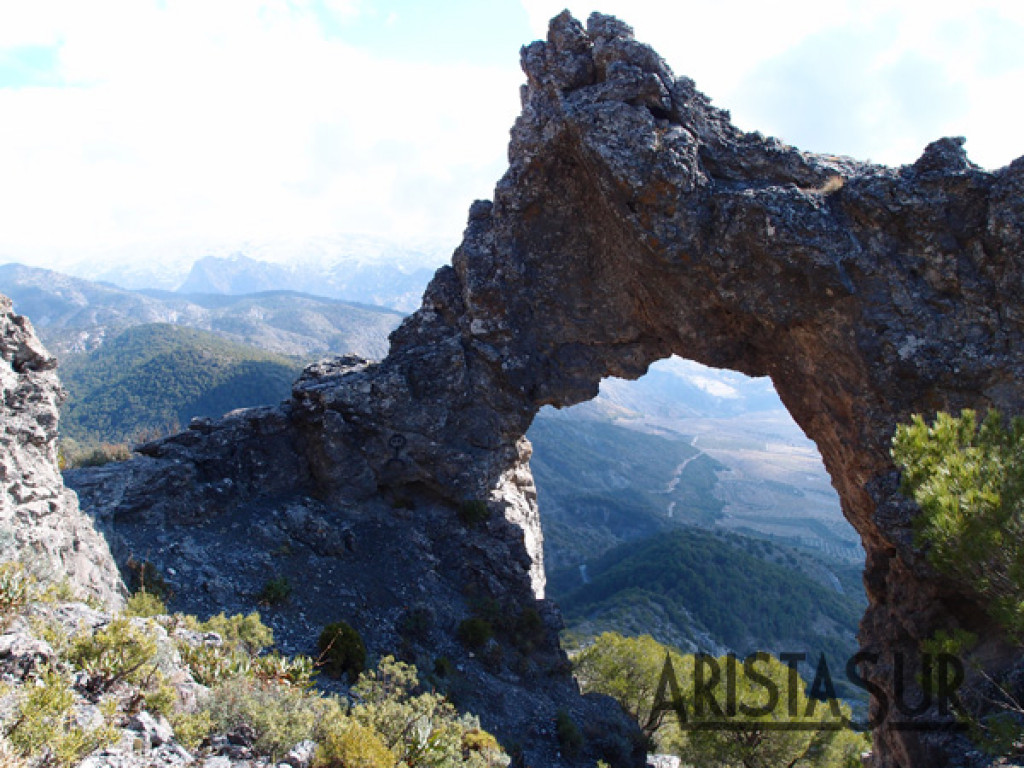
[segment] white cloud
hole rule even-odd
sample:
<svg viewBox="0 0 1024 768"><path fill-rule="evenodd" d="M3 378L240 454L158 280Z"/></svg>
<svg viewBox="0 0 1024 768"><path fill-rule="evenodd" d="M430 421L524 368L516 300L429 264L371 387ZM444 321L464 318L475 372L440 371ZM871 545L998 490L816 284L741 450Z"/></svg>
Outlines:
<svg viewBox="0 0 1024 768"><path fill-rule="evenodd" d="M504 167L509 128L518 112L519 73L513 52L504 68L393 60L343 43L330 29L384 13L366 0L0 0L0 52L47 45L57 51L58 72L42 86L0 89L0 259L168 238L256 238L355 230L459 237L471 199L489 196ZM638 38L654 44L679 74L689 75L745 128L763 130L810 149L854 154L892 163L913 161L926 142L941 135L965 134L972 157L986 166L1001 165L1019 154L1020 86L1024 75L1024 3L909 3L802 0L795 2L662 3L651 0L607 0L602 6L636 26ZM538 37L565 0L522 0ZM571 1L570 8L584 20L591 8ZM497 34L483 25L466 34Z"/></svg>
<svg viewBox="0 0 1024 768"><path fill-rule="evenodd" d="M134 240L197 236L248 238L346 231L410 233L460 233L472 197L490 195L503 167L509 127L518 111L519 72L463 68L426 62L415 66L377 58L323 35L317 17L299 4L245 0L179 0L165 5L138 0L51 4L51 19L27 20L16 35L2 23L10 42L62 40L59 62L66 88L0 88L0 256L19 257L32 250L114 245ZM352 16L358 4L336 2L333 10Z"/></svg>

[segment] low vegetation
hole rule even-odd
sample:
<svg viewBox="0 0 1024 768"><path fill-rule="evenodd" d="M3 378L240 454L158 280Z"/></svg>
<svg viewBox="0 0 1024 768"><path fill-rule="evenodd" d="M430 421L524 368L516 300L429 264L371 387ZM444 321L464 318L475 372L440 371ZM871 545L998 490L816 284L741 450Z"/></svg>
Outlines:
<svg viewBox="0 0 1024 768"><path fill-rule="evenodd" d="M997 410L990 410L980 423L974 410L964 410L958 417L941 411L930 425L920 415L895 430L891 455L902 472L902 491L917 502L921 512L914 518L915 544L926 549L928 561L940 572L974 593L990 616L1003 628L1009 639L1019 645L1024 643L1024 419L1018 417L1006 422ZM982 679L976 688L959 697L960 713L979 745L992 754L1018 756L1024 752L1024 710L1019 679L994 679L975 663L975 674ZM979 638L961 628L939 629L922 647L928 653L950 653L966 659Z"/></svg>
<svg viewBox="0 0 1024 768"><path fill-rule="evenodd" d="M941 412L930 426L919 416L897 429L893 442L892 456L902 471L902 490L916 501L922 512L914 520L916 543L927 549L927 558L938 570L980 594L990 612L1017 641L1024 641L1024 419L1016 418L1006 426L998 411L991 410L979 425L976 412L965 409L958 418Z"/></svg>
<svg viewBox="0 0 1024 768"><path fill-rule="evenodd" d="M364 672L365 650L356 630L341 621L326 628L322 637L326 655L318 662L303 656L288 658L269 651L274 635L257 614L229 616L222 614L203 620L180 614L169 615L158 597L148 591L134 594L121 614L105 618L93 629L83 622L69 637L56 612L46 610L43 593L16 563L0 564L0 622L51 644L55 658L34 660L21 681L0 684L0 765L10 768L74 766L91 752L120 743L130 717L144 710L169 722L176 742L199 755L211 754L211 736L244 733L253 754L278 762L296 745L309 739L316 744L312 768L435 768L498 768L511 762L498 743L472 715L460 715L444 697L421 686L416 668L387 656ZM354 682L352 699L320 694L312 683L320 668L342 669ZM202 686L180 682L183 671ZM332 656L343 648L347 652L340 661Z"/></svg>
<svg viewBox="0 0 1024 768"><path fill-rule="evenodd" d="M801 678L791 690L792 672L788 666L764 653L756 662L761 680L744 674L743 659L731 683L729 675L721 672L716 683L710 672L701 689L709 698L698 706L695 692L697 656L685 655L646 636L632 638L606 632L574 657L574 669L583 691L610 694L641 727L655 752L678 755L684 764L724 768L853 768L861 766L860 754L868 749L867 738L847 728L828 727L852 719L849 707L834 700L820 702L809 698ZM730 660L724 656L718 658L704 657L703 663L724 671ZM728 721L743 728L698 728L699 723L716 724ZM673 686L665 682L666 660L671 660ZM728 708L729 686L734 689L735 714ZM772 706L768 683L780 693ZM812 727L788 730L780 722ZM721 706L721 712L715 712L711 700ZM570 728L559 721L559 733ZM679 728L683 716L689 728ZM681 703L682 714L671 708Z"/></svg>
<svg viewBox="0 0 1024 768"><path fill-rule="evenodd" d="M321 655L320 660L326 674L336 677L347 676L350 681L355 681L364 670L366 659L366 650L362 639L357 631L346 622L340 621L328 625L323 629L318 639L318 647Z"/></svg>

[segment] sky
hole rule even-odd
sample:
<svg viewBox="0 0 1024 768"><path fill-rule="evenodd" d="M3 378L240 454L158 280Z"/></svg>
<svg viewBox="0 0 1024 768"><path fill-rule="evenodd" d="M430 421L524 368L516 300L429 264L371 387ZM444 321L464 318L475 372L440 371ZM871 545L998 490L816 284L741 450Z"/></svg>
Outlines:
<svg viewBox="0 0 1024 768"><path fill-rule="evenodd" d="M548 19L567 5L559 0L0 0L0 260L52 266L71 256L132 252L142 258L158 243L304 238L359 231L397 240L430 237L457 244L472 200L489 197L505 166L508 132L519 109L519 46L544 35ZM777 136L800 147L897 165L914 161L928 141L947 135L965 135L971 159L985 167L998 168L1024 153L1024 1L1000 1L748 0L607 0L600 4L568 2L569 9L582 20L595 8L626 20L663 55L677 75L689 76L743 128Z"/></svg>

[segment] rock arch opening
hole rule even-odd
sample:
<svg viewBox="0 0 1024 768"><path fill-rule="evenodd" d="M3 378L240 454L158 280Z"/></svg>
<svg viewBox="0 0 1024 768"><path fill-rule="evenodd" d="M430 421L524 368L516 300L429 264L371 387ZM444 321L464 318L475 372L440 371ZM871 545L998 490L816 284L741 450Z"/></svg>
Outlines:
<svg viewBox="0 0 1024 768"><path fill-rule="evenodd" d="M785 410L769 380L713 369L677 357L658 362L639 380L604 379L596 398L564 410L542 408L527 434L533 446L531 461L543 531L547 595L563 609L570 646L609 630L628 635L651 634L659 641L691 652L805 654L812 666L800 670L810 681L820 653L825 653L845 696L861 707L867 704L865 693L843 679L846 660L857 652L857 624L867 604L862 581L865 552L855 531L843 517L838 499L816 449Z"/></svg>
<svg viewBox="0 0 1024 768"><path fill-rule="evenodd" d="M649 372L635 382L610 377L601 382L599 394L592 400L566 409L542 408L527 434L533 446L531 465L538 489L543 523L551 519L571 529L570 519L584 528L604 524L623 529L618 535L609 532L608 543L636 538L651 529L652 521L744 533L814 552L843 563L863 564L864 554L857 534L842 515L838 498L816 448L789 415L768 379L757 379L673 357L653 364ZM574 565L571 559L557 551L564 546L545 531L547 573ZM602 502L635 502L636 525L630 526L628 513L617 515Z"/></svg>

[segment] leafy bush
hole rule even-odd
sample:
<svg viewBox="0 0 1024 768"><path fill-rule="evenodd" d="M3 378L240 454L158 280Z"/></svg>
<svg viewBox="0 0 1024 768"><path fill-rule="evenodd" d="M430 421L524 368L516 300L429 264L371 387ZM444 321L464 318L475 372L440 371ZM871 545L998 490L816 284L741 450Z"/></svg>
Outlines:
<svg viewBox="0 0 1024 768"><path fill-rule="evenodd" d="M458 514L460 521L467 526L472 526L487 521L490 517L490 511L486 502L479 500L465 500L459 505Z"/></svg>
<svg viewBox="0 0 1024 768"><path fill-rule="evenodd" d="M464 751L485 753L490 752L502 752L501 746L495 737L490 733L479 728L470 728L463 733L462 740L462 744Z"/></svg>
<svg viewBox="0 0 1024 768"><path fill-rule="evenodd" d="M219 635L226 645L253 656L273 644L273 631L263 623L258 612L254 612L247 615L238 614L228 617L222 612L197 625L197 629L204 632L213 632Z"/></svg>
<svg viewBox="0 0 1024 768"><path fill-rule="evenodd" d="M562 751L568 758L573 759L578 755L583 746L583 737L576 723L565 709L560 709L556 714L556 730L559 743Z"/></svg>
<svg viewBox="0 0 1024 768"><path fill-rule="evenodd" d="M288 658L276 653L259 655L274 637L255 613L226 617L223 613L202 622L193 616L160 614L157 620L119 615L98 629L83 628L77 635L52 643L59 663L41 666L34 679L19 687L0 683L0 698L4 711L0 726L0 768L63 768L78 763L88 753L117 741L122 735L114 723L142 709L170 720L178 743L190 750L200 747L209 737L243 729L253 735L253 753L276 762L299 741L312 740L318 745L313 763L320 768L394 768L501 768L509 764L499 745L472 716L461 716L440 694L420 692L415 668L385 657L378 669L360 676L354 689L361 702L352 710L337 697L325 697L313 689L314 664L308 657ZM156 665L160 628L190 630L175 637L182 656L197 679L209 685L209 695L199 698L198 709L186 710L177 692ZM352 678L365 661L365 649L356 631L342 621L325 628L322 641L328 651L346 650L339 662ZM99 728L80 725L83 684L99 707L103 720ZM57 620L43 616L31 619L33 631L56 641L64 631ZM151 593L138 593L129 603L130 611L150 613L163 608ZM220 642L192 633L218 633ZM85 670L84 684L76 675Z"/></svg>
<svg viewBox="0 0 1024 768"><path fill-rule="evenodd" d="M433 672L437 677L444 678L448 677L453 673L455 669L454 665L448 657L444 656L435 657L433 668Z"/></svg>
<svg viewBox="0 0 1024 768"><path fill-rule="evenodd" d="M396 764L395 757L374 730L347 718L333 721L327 730L317 747L312 764L313 768L390 768Z"/></svg>
<svg viewBox="0 0 1024 768"><path fill-rule="evenodd" d="M144 709L154 714L158 714L170 718L179 702L179 698L175 687L167 683L165 676L158 670L153 676L143 694Z"/></svg>
<svg viewBox="0 0 1024 768"><path fill-rule="evenodd" d="M5 562L0 565L0 631L4 630L19 611L26 606L30 598L32 579L20 562Z"/></svg>
<svg viewBox="0 0 1024 768"><path fill-rule="evenodd" d="M128 461L132 456L132 448L126 443L102 443L94 447L77 452L73 452L66 449L58 462L63 464L62 469L81 467L99 467L113 462Z"/></svg>
<svg viewBox="0 0 1024 768"><path fill-rule="evenodd" d="M531 653L544 642L546 631L543 619L537 609L532 606L526 606L517 618L512 633L513 640L517 648L526 653Z"/></svg>
<svg viewBox="0 0 1024 768"><path fill-rule="evenodd" d="M235 678L216 686L212 691L208 709L215 732L229 732L243 726L251 728L257 734L253 745L257 751L278 760L300 741L318 737L323 723L344 716L343 710L337 700L308 694L300 689L287 685L270 684L243 678Z"/></svg>
<svg viewBox="0 0 1024 768"><path fill-rule="evenodd" d="M375 670L363 673L354 689L363 702L352 709L351 715L356 721L378 733L384 743L398 760L411 768L438 766L484 768L508 765L508 757L499 751L484 749L489 743L476 718L469 715L460 716L451 703L434 692L417 693L419 682L415 667L385 656ZM477 732L468 738L480 746L480 751L469 749L467 745L467 732Z"/></svg>
<svg viewBox="0 0 1024 768"><path fill-rule="evenodd" d="M158 596L147 591L143 590L131 595L126 602L124 610L125 615L131 617L148 618L167 614L167 608L165 604Z"/></svg>
<svg viewBox="0 0 1024 768"><path fill-rule="evenodd" d="M109 722L113 715L110 705L103 708L104 724L95 729L86 729L78 724L73 712L74 696L70 683L57 668L45 667L40 671L35 684L21 688L16 714L4 734L11 745L21 757L60 767L73 765L91 752L114 743L120 735L120 731Z"/></svg>
<svg viewBox="0 0 1024 768"><path fill-rule="evenodd" d="M163 600L169 599L172 595L172 590L156 566L148 560L139 561L130 556L124 566L127 572L127 586L132 593L147 592Z"/></svg>
<svg viewBox="0 0 1024 768"><path fill-rule="evenodd" d="M428 639L434 622L434 613L428 606L417 606L405 611L399 623L399 631L404 637L415 640L424 641Z"/></svg>
<svg viewBox="0 0 1024 768"><path fill-rule="evenodd" d="M288 657L275 652L256 657L252 666L252 673L255 678L270 683L290 685L305 690L310 690L314 685L314 680L317 674L313 660L307 656L301 655Z"/></svg>
<svg viewBox="0 0 1024 768"><path fill-rule="evenodd" d="M252 671L252 657L229 647L202 644L194 645L187 643L179 643L179 652L183 662L189 669L196 682L208 686L212 686L235 678L249 676Z"/></svg>
<svg viewBox="0 0 1024 768"><path fill-rule="evenodd" d="M914 519L916 543L928 549L927 558L940 572L952 577L982 596L991 615L1015 638L1024 638L1024 419L1016 418L1005 428L1000 413L991 409L979 427L975 411L963 410L959 418L940 412L930 427L919 415L909 424L898 427L893 440L892 457L903 472L902 489L917 502L922 512Z"/></svg>
<svg viewBox="0 0 1024 768"><path fill-rule="evenodd" d="M486 645L493 635L493 628L490 622L485 619L478 617L471 617L461 622L457 629L457 636L460 642L468 648L473 649L479 649Z"/></svg>
<svg viewBox="0 0 1024 768"><path fill-rule="evenodd" d="M89 675L89 690L94 693L103 693L120 681L137 684L153 671L153 665L157 652L157 644L154 634L146 629L145 625L124 616L118 616L104 627L91 633L85 632L74 638L69 655L69 661Z"/></svg>
<svg viewBox="0 0 1024 768"><path fill-rule="evenodd" d="M268 580L264 585L258 597L260 603L270 606L280 605L288 601L293 590L291 584L286 576L280 576Z"/></svg>
<svg viewBox="0 0 1024 768"><path fill-rule="evenodd" d="M326 673L334 677L339 677L346 673L350 680L355 680L365 667L366 655L365 646L358 632L343 620L325 626L318 639L318 645L321 655L321 662Z"/></svg>
<svg viewBox="0 0 1024 768"><path fill-rule="evenodd" d="M176 615L173 620L191 631L216 634L221 638L222 644L192 644L182 640L178 645L182 659L190 669L196 681L209 686L240 677L257 677L304 685L312 678L311 661L296 661L295 665L283 664L276 653L260 658L259 653L273 643L273 631L263 623L259 614L255 612L248 615L237 614L228 618L223 612L201 622L190 616Z"/></svg>
<svg viewBox="0 0 1024 768"><path fill-rule="evenodd" d="M75 602L83 600L78 590L72 585L68 579L64 578L59 580L48 583L38 597L40 601L48 603L69 602ZM94 602L89 597L85 597L85 602L90 603Z"/></svg>
<svg viewBox="0 0 1024 768"><path fill-rule="evenodd" d="M735 721L744 725L743 739L734 739L735 733L716 730L681 730L675 713L652 713L666 658L670 659L689 720L715 720L718 715L694 706L697 656L677 654L648 636L630 639L614 633L604 633L573 659L582 691L610 694L637 723L656 750L681 756L684 764L769 766L782 765L812 765L822 768L838 768L856 764L868 744L864 736L845 729L832 729L836 722L851 716L847 705L836 702L810 707L805 683L797 677L795 686L790 689L791 671L786 665L765 653L755 659L759 674L779 691L773 710L760 714L744 714ZM714 664L722 674L710 677L706 690L716 702L725 702L728 696L742 705L760 707L765 704L765 686L740 672L731 684L725 671L729 659L725 655L716 659L702 658L699 663ZM589 745L602 751L605 757L618 764L636 751L627 734L594 733ZM786 695L794 697L796 715L790 715ZM794 722L794 730L778 727L779 722ZM821 723L830 723L828 728L816 727ZM763 720L766 724L762 730L757 725Z"/></svg>
<svg viewBox="0 0 1024 768"><path fill-rule="evenodd" d="M196 712L174 712L168 717L174 731L175 738L181 745L190 750L197 749L208 736L213 732L214 724L210 711L206 709L201 709Z"/></svg>

